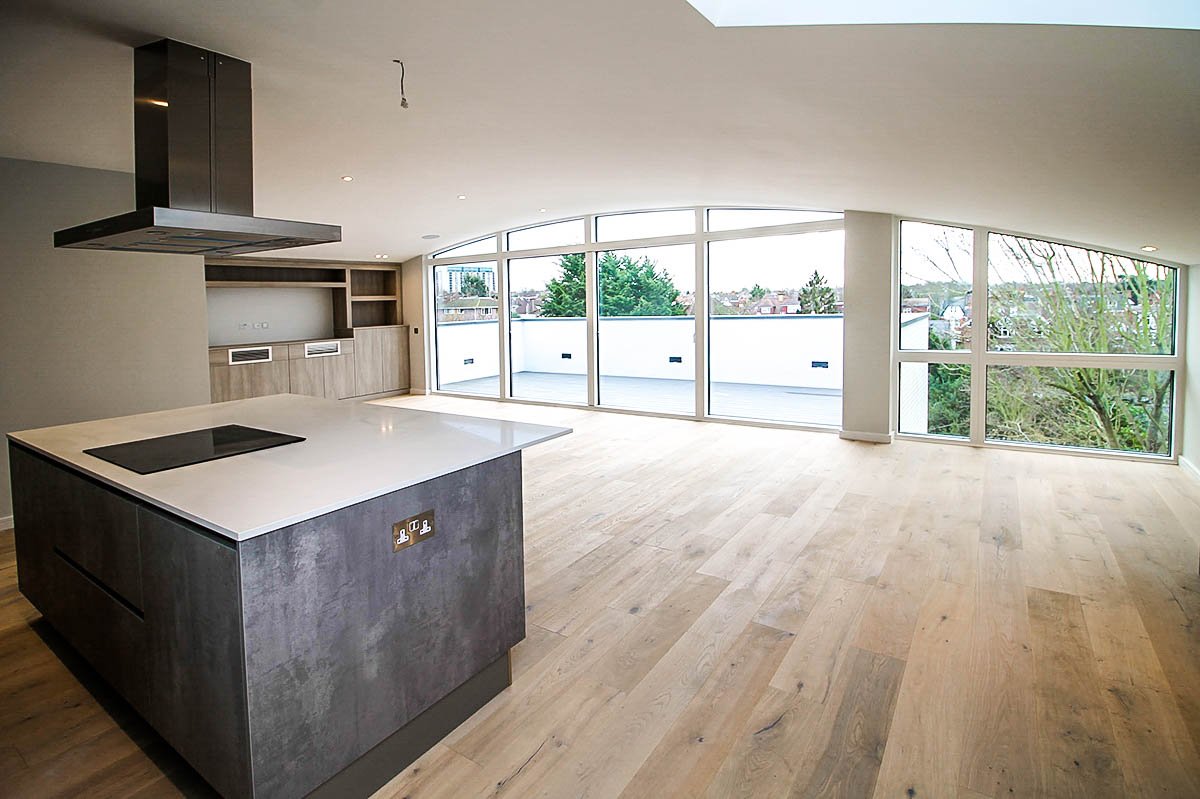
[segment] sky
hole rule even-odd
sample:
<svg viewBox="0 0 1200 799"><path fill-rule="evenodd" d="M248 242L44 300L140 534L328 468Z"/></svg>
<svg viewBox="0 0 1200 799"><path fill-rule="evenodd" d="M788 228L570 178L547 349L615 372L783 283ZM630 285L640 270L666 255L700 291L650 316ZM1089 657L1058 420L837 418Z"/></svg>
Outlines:
<svg viewBox="0 0 1200 799"><path fill-rule="evenodd" d="M972 268L973 233L970 229L904 220L900 227L900 252L901 285L913 286L928 282L943 282L955 279L969 287L972 282ZM998 242L999 234L992 233L989 242L989 277L994 282L1026 282L1037 278L1028 263L1014 258ZM1089 251L1079 247L1063 245L1053 245L1060 255L1070 254L1083 269L1083 280L1091 280L1087 271ZM1133 259L1126 257L1113 257L1106 263L1108 280L1115 274L1130 274L1134 272ZM1056 274L1060 282L1075 283L1081 280L1065 267ZM1150 271L1150 277L1166 279L1172 271L1168 268L1155 265ZM953 259L948 259L940 242L945 242L953 254Z"/></svg>
<svg viewBox="0 0 1200 799"><path fill-rule="evenodd" d="M892 0L851 0L839 3L822 3L800 0L686 0L717 27L794 25L907 24L1047 24L1200 29L1200 4L1195 0L1016 0L964 2L960 0L919 0L900 4Z"/></svg>
<svg viewBox="0 0 1200 799"><path fill-rule="evenodd" d="M842 230L712 242L710 246L710 286L713 291L733 291L759 284L769 289L800 288L809 278L813 270L818 268L831 286L840 287L844 284L843 249L844 235ZM670 274L676 286L684 293L695 290L695 262L694 245L686 244L613 251L634 258L649 257ZM515 292L541 289L559 273L558 256L510 260L510 290Z"/></svg>

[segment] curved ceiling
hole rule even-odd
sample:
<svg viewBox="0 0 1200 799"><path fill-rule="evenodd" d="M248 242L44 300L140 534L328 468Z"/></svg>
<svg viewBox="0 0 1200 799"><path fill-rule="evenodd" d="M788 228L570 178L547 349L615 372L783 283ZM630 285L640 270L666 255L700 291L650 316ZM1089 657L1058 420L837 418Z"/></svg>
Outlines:
<svg viewBox="0 0 1200 799"><path fill-rule="evenodd" d="M132 170L131 47L165 35L249 60L254 66L256 214L343 224L343 243L293 251L312 258L404 258L434 248L421 235L439 233L438 246L521 223L604 210L724 203L871 210L1012 229L1129 250L1151 242L1167 260L1200 261L1200 32L1175 30L1042 26L942 25L715 28L684 0L607 0L603 2L444 0L238 0L197 3L178 0L18 0L0 10L0 156ZM400 109L396 58L405 59L410 109Z"/></svg>

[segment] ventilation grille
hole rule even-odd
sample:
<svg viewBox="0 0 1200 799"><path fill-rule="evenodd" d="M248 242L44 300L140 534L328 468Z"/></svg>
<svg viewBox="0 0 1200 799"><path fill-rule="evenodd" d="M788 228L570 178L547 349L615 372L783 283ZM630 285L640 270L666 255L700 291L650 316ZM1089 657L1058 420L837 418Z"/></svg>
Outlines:
<svg viewBox="0 0 1200 799"><path fill-rule="evenodd" d="M265 347L229 349L229 364L235 364L255 363L262 362L268 362L272 361L272 348L268 346Z"/></svg>
<svg viewBox="0 0 1200 799"><path fill-rule="evenodd" d="M331 341L329 342L320 342L306 343L304 346L304 358L332 356L340 355L341 341Z"/></svg>

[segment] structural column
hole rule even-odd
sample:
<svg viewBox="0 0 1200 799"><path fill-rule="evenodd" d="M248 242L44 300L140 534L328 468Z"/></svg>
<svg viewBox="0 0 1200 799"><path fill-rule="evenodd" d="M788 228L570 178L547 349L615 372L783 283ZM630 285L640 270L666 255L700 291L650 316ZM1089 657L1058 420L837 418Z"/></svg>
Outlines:
<svg viewBox="0 0 1200 799"><path fill-rule="evenodd" d="M892 215L848 210L845 214L844 364L843 415L841 438L889 444L892 439L892 406L894 372L891 361L893 348L892 304L893 300L894 221Z"/></svg>

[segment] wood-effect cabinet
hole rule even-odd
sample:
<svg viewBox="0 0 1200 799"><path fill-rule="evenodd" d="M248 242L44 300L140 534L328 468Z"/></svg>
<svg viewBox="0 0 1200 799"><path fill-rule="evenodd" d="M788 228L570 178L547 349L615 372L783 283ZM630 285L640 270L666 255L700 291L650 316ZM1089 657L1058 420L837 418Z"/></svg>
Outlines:
<svg viewBox="0 0 1200 799"><path fill-rule="evenodd" d="M359 395L368 395L408 389L409 385L409 360L407 342L407 326L389 326L385 327L359 328L354 331L357 356L355 360L356 377Z"/></svg>
<svg viewBox="0 0 1200 799"><path fill-rule="evenodd" d="M211 348L209 352L210 387L211 402L221 402L290 392L290 375L286 345L255 345L251 347L229 347ZM269 352L269 360L249 362L232 362L230 350L261 350Z"/></svg>
<svg viewBox="0 0 1200 799"><path fill-rule="evenodd" d="M305 355L306 344L289 344L290 393L335 399L344 399L357 396L355 361L355 343L353 339L343 339L336 341L340 349L339 354ZM318 342L323 344L332 342Z"/></svg>
<svg viewBox="0 0 1200 799"><path fill-rule="evenodd" d="M344 399L403 391L409 387L409 366L406 325L355 329L353 338L213 348L209 350L211 402L221 402L282 393L292 393L334 399ZM240 350L267 360L236 363L230 352L236 355ZM336 344L339 350L336 354L312 354L315 344L322 348Z"/></svg>
<svg viewBox="0 0 1200 799"><path fill-rule="evenodd" d="M211 401L221 402L282 393L292 393L336 399L373 396L408 390L410 383L408 328L401 324L401 282L396 266L373 263L235 257L206 259L206 285L210 288L313 288L330 290L334 339L341 342L340 354L312 356L305 353L305 341L244 345L248 349L271 347L271 358L253 362L232 362L229 350L243 347L210 347Z"/></svg>

